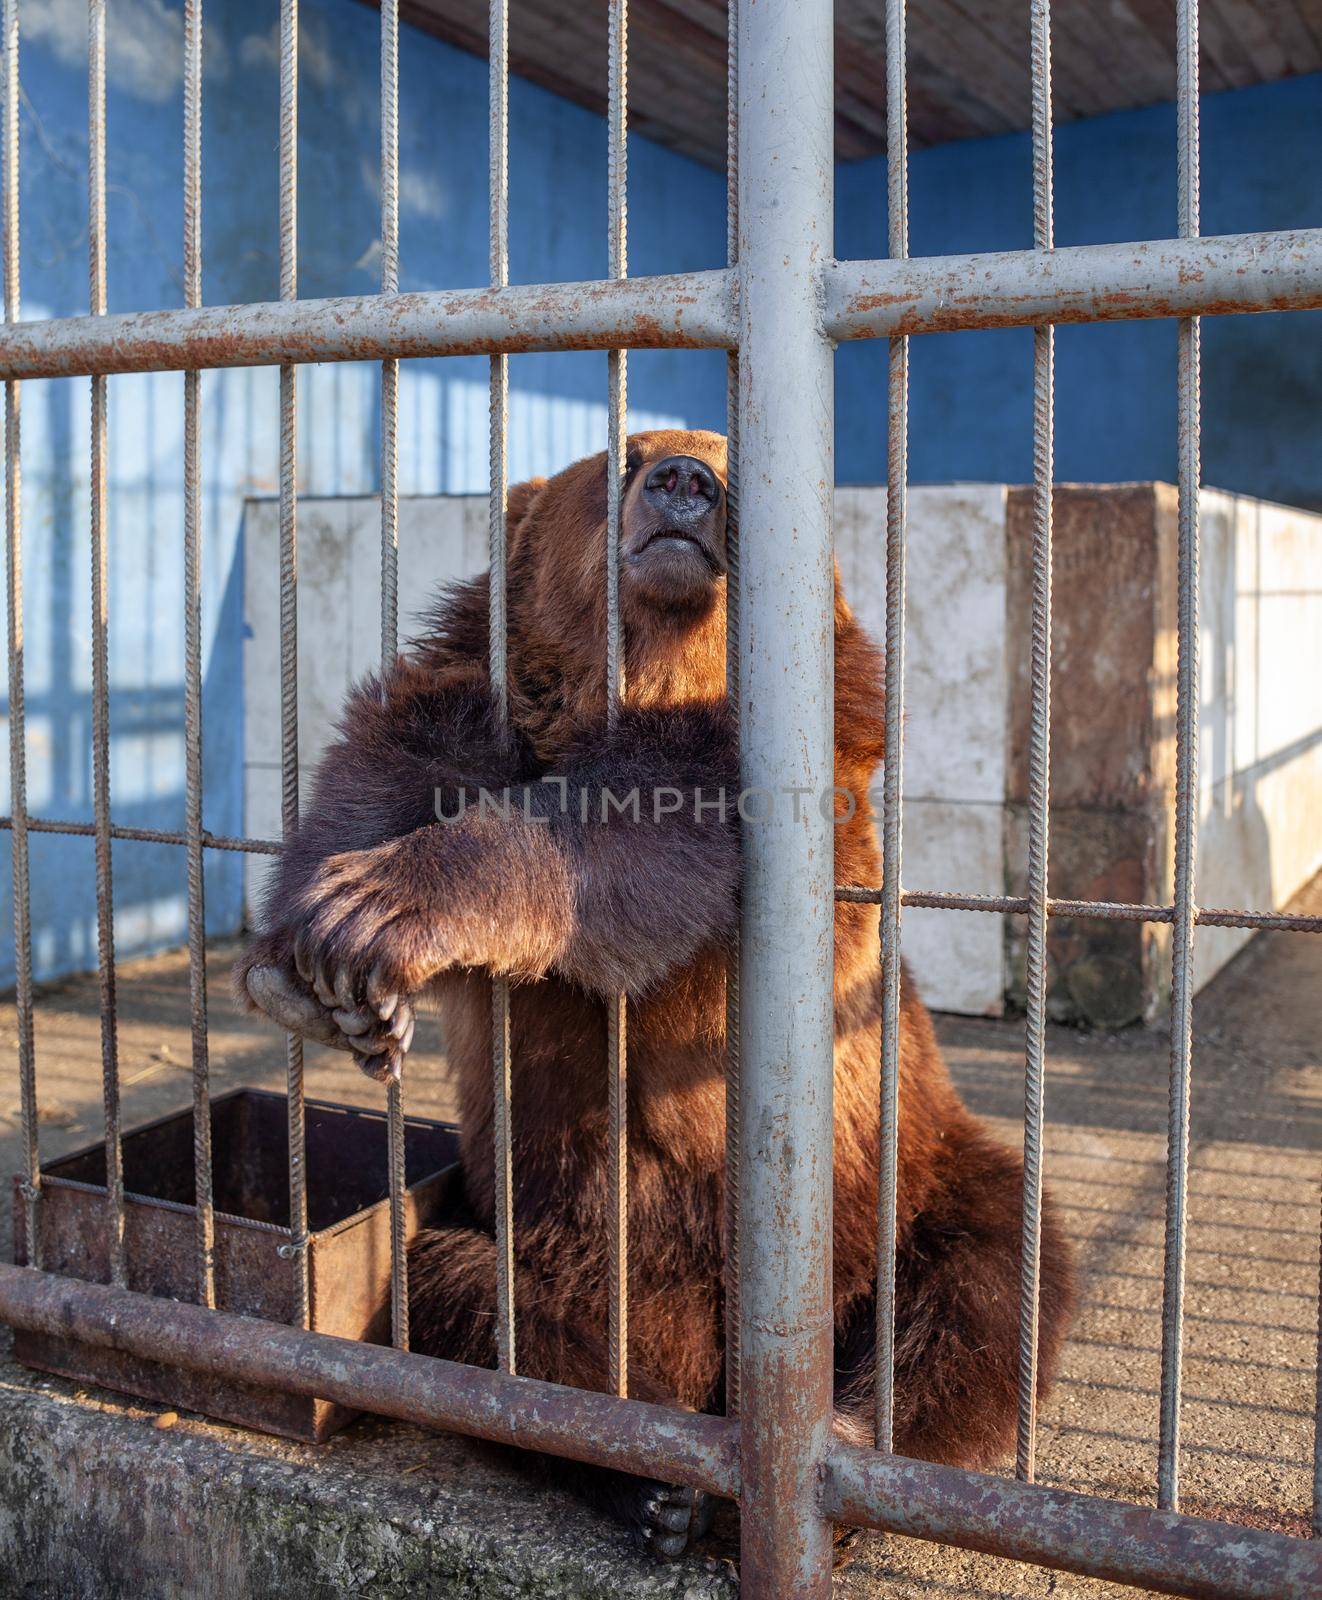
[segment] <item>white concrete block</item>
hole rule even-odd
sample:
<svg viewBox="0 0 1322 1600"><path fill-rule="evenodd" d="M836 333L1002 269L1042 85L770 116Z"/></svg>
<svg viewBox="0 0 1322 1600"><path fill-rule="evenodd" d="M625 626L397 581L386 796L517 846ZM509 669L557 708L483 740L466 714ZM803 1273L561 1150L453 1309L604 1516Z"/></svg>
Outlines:
<svg viewBox="0 0 1322 1600"><path fill-rule="evenodd" d="M906 576L907 598L904 795L999 804L1004 799L1006 754L1005 527L1006 490L1003 485L921 486L910 491ZM836 495L836 549L845 591L860 620L880 643L885 633L885 489L843 487Z"/></svg>
<svg viewBox="0 0 1322 1600"><path fill-rule="evenodd" d="M903 911L901 947L924 1001L939 1009L975 1015L1000 1015L1004 1004L1004 933L1001 916L981 913L908 908ZM904 805L903 882L915 888L957 889L963 893L1003 893L1003 807L999 804L914 799Z"/></svg>

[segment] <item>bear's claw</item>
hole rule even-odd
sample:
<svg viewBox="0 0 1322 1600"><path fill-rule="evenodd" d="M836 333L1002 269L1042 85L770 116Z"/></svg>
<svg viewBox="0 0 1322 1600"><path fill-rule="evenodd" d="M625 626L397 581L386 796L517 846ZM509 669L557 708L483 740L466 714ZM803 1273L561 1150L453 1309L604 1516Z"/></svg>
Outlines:
<svg viewBox="0 0 1322 1600"><path fill-rule="evenodd" d="M411 1003L397 993L381 993L379 1001L358 1001L343 971L335 973L333 983L324 966L311 960L305 942L295 941L295 974L277 964L258 964L249 969L244 980L252 1002L270 1018L290 1031L333 1048L353 1052L363 1072L382 1082L400 1078L404 1059L414 1036L415 1019Z"/></svg>
<svg viewBox="0 0 1322 1600"><path fill-rule="evenodd" d="M671 1485L656 1481L646 1481L638 1486L635 1533L642 1547L652 1552L659 1560L675 1560L709 1531L715 1514L715 1500L704 1492L680 1485Z"/></svg>

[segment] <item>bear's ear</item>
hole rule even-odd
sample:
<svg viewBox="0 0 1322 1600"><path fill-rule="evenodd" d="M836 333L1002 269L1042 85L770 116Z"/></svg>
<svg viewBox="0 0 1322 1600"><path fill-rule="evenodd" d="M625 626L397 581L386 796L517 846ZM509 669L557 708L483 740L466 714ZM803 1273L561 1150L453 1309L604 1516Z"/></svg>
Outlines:
<svg viewBox="0 0 1322 1600"><path fill-rule="evenodd" d="M507 532L511 536L528 513L547 482L545 477L537 477L512 486L507 490Z"/></svg>

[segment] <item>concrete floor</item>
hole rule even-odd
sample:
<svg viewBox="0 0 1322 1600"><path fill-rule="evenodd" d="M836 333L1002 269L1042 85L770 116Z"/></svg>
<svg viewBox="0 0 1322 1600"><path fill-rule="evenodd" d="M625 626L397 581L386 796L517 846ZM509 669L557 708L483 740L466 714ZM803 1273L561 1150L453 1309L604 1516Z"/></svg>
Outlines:
<svg viewBox="0 0 1322 1600"><path fill-rule="evenodd" d="M1322 1098L1322 937L1264 933L1224 971L1196 1002L1183 1440L1183 1510L1298 1534L1307 1530L1310 1503L1318 1267L1319 1102ZM1041 1413L1039 1481L1150 1503L1156 1476L1167 1052L1165 1036L1137 1029L1106 1037L1052 1027L1049 1038L1048 1177L1080 1252L1084 1295L1059 1384ZM120 1050L126 1127L188 1104L190 1062L186 963L173 955L124 965L120 973ZM1120 1596L1134 1591L908 1541L874 1539L838 1581L838 1593L849 1596ZM37 1016L43 1158L92 1142L101 1134L96 980L79 979L44 989ZM945 1017L937 1028L968 1103L1016 1140L1022 1093L1022 1024ZM281 1086L283 1045L261 1025L237 1014L227 990L228 948L210 954L212 1072L216 1091L243 1083ZM442 1118L454 1112L435 1023L421 1027L408 1073L409 1110ZM380 1095L341 1055L308 1051L309 1094L373 1105ZM0 1094L0 1173L16 1170L19 1155L16 1090ZM1322 908L1322 878L1291 909ZM5 1024L0 1045L13 1048L12 1022Z"/></svg>
<svg viewBox="0 0 1322 1600"><path fill-rule="evenodd" d="M1181 1507L1187 1512L1305 1535L1310 1516L1318 1291L1320 1100L1322 1093L1322 937L1268 933L1257 937L1196 1000L1187 1263ZM1050 1029L1047 1176L1081 1256L1082 1304L1056 1388L1040 1414L1037 1478L1045 1483L1149 1504L1155 1500L1162 1283L1167 1047L1166 1036L1138 1029L1107 1036ZM1122 1597L1135 1591L909 1541L877 1541L838 1587L850 1596ZM1022 1025L943 1018L938 1031L968 1102L1016 1138L1022 1091ZM1316 881L1292 909L1314 912L1322 902L1322 882Z"/></svg>

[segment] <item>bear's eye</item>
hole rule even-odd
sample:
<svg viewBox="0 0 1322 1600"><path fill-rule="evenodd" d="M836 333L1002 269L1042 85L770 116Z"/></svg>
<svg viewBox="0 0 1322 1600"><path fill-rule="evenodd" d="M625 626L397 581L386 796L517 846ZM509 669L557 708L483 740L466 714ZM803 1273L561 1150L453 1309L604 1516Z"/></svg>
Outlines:
<svg viewBox="0 0 1322 1600"><path fill-rule="evenodd" d="M627 452L625 464L625 487L627 487L642 465L641 455L635 448Z"/></svg>

